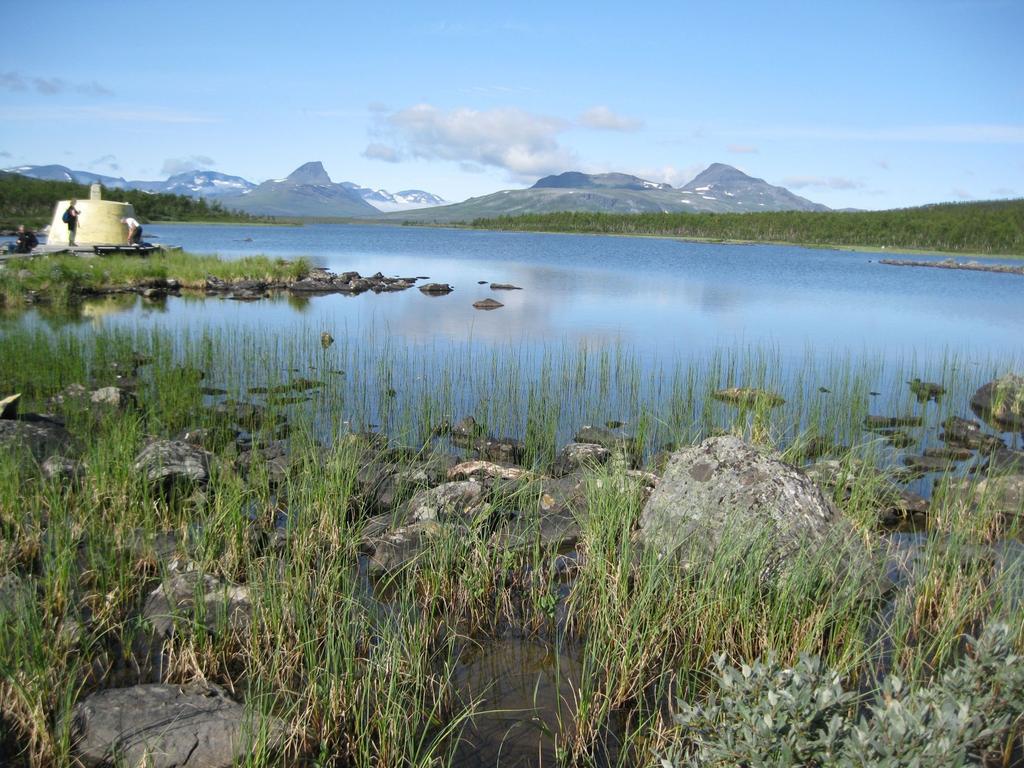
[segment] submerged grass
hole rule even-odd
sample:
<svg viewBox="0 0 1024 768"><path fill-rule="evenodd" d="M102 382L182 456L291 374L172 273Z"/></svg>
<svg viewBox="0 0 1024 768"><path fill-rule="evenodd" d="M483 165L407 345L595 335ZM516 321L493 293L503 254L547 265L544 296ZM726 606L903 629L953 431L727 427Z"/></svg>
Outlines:
<svg viewBox="0 0 1024 768"><path fill-rule="evenodd" d="M931 371L915 364L812 356L794 370L772 349L728 350L672 369L650 364L622 348L565 347L416 350L373 339L343 339L326 351L314 333L289 341L230 334L105 331L87 336L22 329L6 331L0 349L0 393L21 391L31 412L72 383L134 385L136 407L103 410L69 400L58 406L85 459L80 477L62 484L48 481L14 449L0 449L0 754L14 765L57 766L72 762L71 707L94 690L146 680L217 682L247 706L255 723L250 765L394 766L447 764L455 760L461 728L488 703L460 695L456 674L464 652L499 637L540 637L580 662L579 682L558 706L559 726L548 734L563 765L647 765L674 738L671 700L700 701L711 686L714 659L721 653L738 664L771 652L785 666L812 652L860 688L873 689L895 671L912 686L929 681L960 658L964 635L997 618L1011 628L1017 649L1024 648L1021 562L1003 556L1020 538L1019 524L951 492L936 494L928 531L908 550L878 526L876 465L893 465L901 454L887 439L864 426L868 413L921 417L923 426L908 428L916 448L927 447L944 418L960 414L973 387L1017 361L984 361L977 367L954 355ZM721 433L737 433L800 462L822 451L849 469L851 493L837 493L854 538L874 554L854 563L843 557L842 541L798 553L792 566L766 588L769 548L727 540L702 567L689 569L637 546L634 534L644 501L644 480L628 471L635 456L656 468L664 449ZM537 477L582 426L624 421L617 459L586 476L577 545L569 554L546 542L528 511L546 491L532 482L497 495L473 520L429 526L421 554L384 576L369 575L363 543L374 519L363 492L367 467L453 449L437 426L471 414L492 433L524 440L527 469ZM167 437L201 428L214 458L209 485L168 494L131 467L147 435ZM237 622L215 601L179 606L170 637L153 647L141 609L163 580L189 569L245 590L253 608ZM258 455L243 473L235 428L258 447L286 434L291 447L284 470ZM784 405L762 396L743 408L712 398L714 391L735 385L784 394ZM944 383L943 401L919 403L903 382L927 374ZM266 717L282 717L290 727L285 755L271 751ZM390 512L418 486L397 492ZM281 402L289 385L303 400ZM359 436L377 427L387 438Z"/></svg>

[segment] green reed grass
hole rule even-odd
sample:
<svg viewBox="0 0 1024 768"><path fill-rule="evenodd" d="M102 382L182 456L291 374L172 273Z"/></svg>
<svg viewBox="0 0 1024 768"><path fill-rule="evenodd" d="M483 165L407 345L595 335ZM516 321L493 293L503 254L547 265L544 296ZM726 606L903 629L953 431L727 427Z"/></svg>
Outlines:
<svg viewBox="0 0 1024 768"><path fill-rule="evenodd" d="M57 407L81 446L85 467L78 482L48 483L16 451L0 450L0 575L29 585L19 598L0 603L0 693L6 742L20 746L22 763L50 767L70 762L69 710L77 699L105 685L133 682L130 648L146 634L138 611L166 575L167 561L156 553L157 536L173 535L176 558L253 596L253 617L240 632L221 619L207 626L204 603L179 614L161 674L169 682L212 679L246 702L255 719L250 765L290 764L301 753L318 765L432 765L452 761L462 725L485 703L459 701L454 680L461 647L510 632L544 636L579 659L583 673L554 737L566 762L640 764L666 739L665 703L679 693L693 701L706 691L712 658L721 651L738 662L772 651L786 663L809 651L866 686L893 669L912 681L924 681L957 658L963 635L994 617L1024 628L1019 572L995 562L991 543L1020 535L1019 524L939 490L913 582L884 613L887 539L878 532L876 501L898 451L863 425L866 414L921 415L927 426L907 430L922 447L947 415L963 415L966 396L989 375L1015 363L950 356L928 371L919 362L808 355L796 368L775 349L728 349L698 360L652 364L619 347L526 346L419 348L347 335L325 351L314 329L291 340L228 332L104 331L90 334L6 329L0 347L0 392L22 391L25 411L48 409L46 399L72 384L117 384L119 374L137 380L137 409L103 412L69 402ZM540 542L535 519L517 514L536 507L537 488L529 482L498 497L489 513L462 525L443 523L416 560L377 581L367 576L361 550L368 513L359 497L358 473L367 463L451 448L436 427L471 414L493 434L521 438L533 473L540 474L580 426L621 419L647 462L666 444L684 445L715 433L739 433L802 461L810 437L828 437L849 476L850 496L837 495L855 539L873 555L848 563L838 542L797 554L791 567L766 589L762 578L770 548L727 539L701 568L688 570L639 548L633 539L645 492L623 463L589 475L575 573L566 580L554 565L559 554ZM167 496L131 468L144 439L196 428L209 429L215 456L209 488ZM266 409L245 423L257 444L277 437L286 421L291 448L288 472L278 484L260 459L241 476L229 420L215 408L229 402L256 402ZM725 386L756 387L784 394L784 406L740 409L713 400L710 393ZM285 757L271 754L261 716L281 716L292 726ZM288 404L249 389L285 386L301 378L315 381L306 401ZM941 403L918 403L905 381L931 375L949 390ZM353 435L373 424L386 431L387 447ZM203 395L203 387L223 388L228 395Z"/></svg>

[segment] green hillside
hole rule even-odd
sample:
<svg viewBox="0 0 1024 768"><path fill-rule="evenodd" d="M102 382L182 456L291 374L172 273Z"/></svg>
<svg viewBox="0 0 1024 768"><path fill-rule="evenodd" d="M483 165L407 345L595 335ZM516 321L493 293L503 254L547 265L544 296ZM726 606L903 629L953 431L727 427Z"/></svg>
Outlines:
<svg viewBox="0 0 1024 768"><path fill-rule="evenodd" d="M565 212L475 219L471 226L476 228L521 231L667 236L698 239L773 242L851 247L873 247L983 254L1024 255L1024 198L1014 200L941 204L894 210L850 212L815 212L793 211L754 213L644 213L627 215L583 212Z"/></svg>
<svg viewBox="0 0 1024 768"><path fill-rule="evenodd" d="M88 199L89 186L70 182L37 180L17 174L0 172L0 229L12 229L21 224L37 229L49 224L57 201L71 199ZM156 221L195 221L244 222L257 221L256 217L223 208L219 203L177 195L160 193L156 194L134 190L104 189L103 198L131 203L135 207L136 216L144 223Z"/></svg>

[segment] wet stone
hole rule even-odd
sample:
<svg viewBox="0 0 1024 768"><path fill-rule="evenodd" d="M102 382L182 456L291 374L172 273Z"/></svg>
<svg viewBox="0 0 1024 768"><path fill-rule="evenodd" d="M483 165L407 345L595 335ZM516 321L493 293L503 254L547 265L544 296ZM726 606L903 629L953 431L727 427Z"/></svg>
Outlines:
<svg viewBox="0 0 1024 768"><path fill-rule="evenodd" d="M975 413L992 425L1002 429L1019 429L1024 426L1024 376L1009 373L1001 377L985 384L978 389L971 398L971 406Z"/></svg>
<svg viewBox="0 0 1024 768"><path fill-rule="evenodd" d="M0 419L0 447L28 452L36 462L41 462L53 455L67 455L72 447L72 438L64 427L63 422L55 417L35 414L25 414L16 419Z"/></svg>
<svg viewBox="0 0 1024 768"><path fill-rule="evenodd" d="M142 473L148 482L154 483L172 484L179 481L203 485L208 481L210 454L198 447L189 443L160 439L155 439L148 443L137 456L133 468L137 472Z"/></svg>
<svg viewBox="0 0 1024 768"><path fill-rule="evenodd" d="M419 286L419 290L423 293L429 295L444 295L450 293L454 290L451 285L444 283L429 283Z"/></svg>
<svg viewBox="0 0 1024 768"><path fill-rule="evenodd" d="M946 391L944 386L938 383L923 381L917 377L907 382L911 391L920 403L925 403L929 401L934 401L938 402Z"/></svg>
<svg viewBox="0 0 1024 768"><path fill-rule="evenodd" d="M556 477L564 476L582 468L597 468L607 463L613 454L611 450L597 443L574 443L566 444L559 452L552 467L552 475Z"/></svg>
<svg viewBox="0 0 1024 768"><path fill-rule="evenodd" d="M41 474L47 479L59 483L70 483L79 480L84 473L84 467L81 462L57 455L53 455L47 458L41 465Z"/></svg>
<svg viewBox="0 0 1024 768"><path fill-rule="evenodd" d="M898 416L870 415L865 418L865 427L869 429L880 429L906 427L920 427L924 425L924 420L923 416Z"/></svg>
<svg viewBox="0 0 1024 768"><path fill-rule="evenodd" d="M785 404L785 399L777 393L768 390L750 387L730 387L717 390L712 393L712 398L718 401L744 408L774 408Z"/></svg>
<svg viewBox="0 0 1024 768"><path fill-rule="evenodd" d="M493 438L489 437L476 441L473 447L481 459L497 462L516 464L522 463L525 453L525 447L522 442L511 438Z"/></svg>
<svg viewBox="0 0 1024 768"><path fill-rule="evenodd" d="M481 508L484 502L484 486L475 480L449 482L420 492L411 498L407 506L407 517L412 522L420 522L428 520L436 520L442 522L449 520L463 520L473 517Z"/></svg>
<svg viewBox="0 0 1024 768"><path fill-rule="evenodd" d="M940 435L940 439L950 445L978 450L985 453L1005 446L1002 439L997 436L986 433L979 422L954 416L950 416L943 424L943 431Z"/></svg>
<svg viewBox="0 0 1024 768"><path fill-rule="evenodd" d="M945 496L947 500L954 500L973 507L982 507L996 512L1008 518L1024 516L1024 468L1020 473L989 477L977 481L971 480L960 480L947 483L945 487Z"/></svg>
<svg viewBox="0 0 1024 768"><path fill-rule="evenodd" d="M970 449L964 448L955 448L951 447L945 448L939 448L934 447L927 448L922 452L925 457L960 462L970 460L974 454Z"/></svg>
<svg viewBox="0 0 1024 768"><path fill-rule="evenodd" d="M504 307L504 304L491 298L487 298L473 303L473 308L480 310L495 310Z"/></svg>
<svg viewBox="0 0 1024 768"><path fill-rule="evenodd" d="M194 570L173 573L167 580L152 591L147 598L142 614L158 637L169 638L174 632L176 619L187 624L193 622L197 614L202 616L202 622L207 631L214 633L222 631L241 632L247 629L251 620L253 608L248 588L229 584L209 574L202 574ZM196 610L200 601L202 605L201 610Z"/></svg>
<svg viewBox="0 0 1024 768"><path fill-rule="evenodd" d="M77 759L84 768L98 768L111 765L142 766L149 768L228 768L244 760L253 744L253 733L264 733L272 751L282 746L287 735L287 724L276 718L267 718L261 724L239 704L231 700L223 689L210 683L194 683L189 685L152 684L105 690L91 695L76 704L72 713L73 750Z"/></svg>

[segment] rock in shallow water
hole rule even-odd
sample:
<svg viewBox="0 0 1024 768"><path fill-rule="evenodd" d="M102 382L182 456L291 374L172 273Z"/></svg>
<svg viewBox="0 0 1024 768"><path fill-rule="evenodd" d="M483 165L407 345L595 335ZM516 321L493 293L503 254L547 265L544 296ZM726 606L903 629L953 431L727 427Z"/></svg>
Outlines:
<svg viewBox="0 0 1024 768"><path fill-rule="evenodd" d="M418 287L422 293L429 295L444 295L450 293L454 290L451 285L444 283L428 283Z"/></svg>
<svg viewBox="0 0 1024 768"><path fill-rule="evenodd" d="M1024 426L1024 376L1009 373L980 387L971 398L971 407L980 416L992 425L1002 429L1016 429Z"/></svg>
<svg viewBox="0 0 1024 768"><path fill-rule="evenodd" d="M777 393L767 390L749 387L731 387L717 390L711 394L714 399L743 408L763 407L774 408L785 404L785 399Z"/></svg>
<svg viewBox="0 0 1024 768"><path fill-rule="evenodd" d="M494 310L504 306L505 305L491 298L487 298L473 303L473 307L480 310Z"/></svg>

